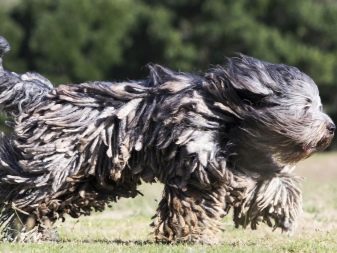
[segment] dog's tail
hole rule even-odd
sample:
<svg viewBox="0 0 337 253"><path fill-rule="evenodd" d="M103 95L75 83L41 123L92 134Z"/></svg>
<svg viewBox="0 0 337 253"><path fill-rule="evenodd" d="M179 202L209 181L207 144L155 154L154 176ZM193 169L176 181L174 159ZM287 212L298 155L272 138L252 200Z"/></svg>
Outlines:
<svg viewBox="0 0 337 253"><path fill-rule="evenodd" d="M26 73L22 75L19 75L15 73L4 70L2 63L3 57L10 49L9 44L6 39L0 36L0 104L3 110L8 113L13 115L17 115L24 111L34 107L41 102L49 91L53 89L53 85L47 79L40 75L36 73Z"/></svg>

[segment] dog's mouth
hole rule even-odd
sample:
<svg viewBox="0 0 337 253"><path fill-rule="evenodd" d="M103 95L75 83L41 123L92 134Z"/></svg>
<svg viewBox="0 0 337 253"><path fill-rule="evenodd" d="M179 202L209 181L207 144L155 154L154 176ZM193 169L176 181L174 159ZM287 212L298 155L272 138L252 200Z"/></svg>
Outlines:
<svg viewBox="0 0 337 253"><path fill-rule="evenodd" d="M319 142L318 142L316 147L318 151L321 151L326 149L331 143L334 135L331 135L323 137Z"/></svg>
<svg viewBox="0 0 337 253"><path fill-rule="evenodd" d="M317 147L315 146L306 145L302 145L302 149L304 154L303 157L303 158L307 158L313 154L314 152L318 151Z"/></svg>
<svg viewBox="0 0 337 253"><path fill-rule="evenodd" d="M331 136L325 136L320 140L318 141L316 145L307 144L303 144L302 147L303 150L305 154L309 156L313 153L317 151L322 151L326 149L330 144L333 138L333 135L329 135Z"/></svg>

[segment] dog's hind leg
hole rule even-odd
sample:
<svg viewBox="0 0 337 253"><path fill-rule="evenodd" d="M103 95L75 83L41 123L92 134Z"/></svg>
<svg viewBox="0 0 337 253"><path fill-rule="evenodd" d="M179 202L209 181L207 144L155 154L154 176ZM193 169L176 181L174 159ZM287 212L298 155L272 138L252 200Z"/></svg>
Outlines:
<svg viewBox="0 0 337 253"><path fill-rule="evenodd" d="M155 219L153 223L155 237L157 241L172 242L172 241L181 242L192 242L213 243L217 240L215 236L217 232L221 231L220 220L225 214L224 210L225 198L225 190L221 187L211 187L208 189L200 189L190 185L183 190L172 186L166 185L163 193L163 197L159 204L156 215L154 217Z"/></svg>
<svg viewBox="0 0 337 253"><path fill-rule="evenodd" d="M18 149L13 145L14 141L12 137L5 136L1 133L0 138L0 226L3 240L12 241L27 241L50 240L57 240L56 231L51 227L56 219L51 218L54 216L47 216L38 211L39 203L44 197L44 193L50 186L41 187L42 191L36 191L37 187L33 184L35 177L27 172L20 164L23 158Z"/></svg>
<svg viewBox="0 0 337 253"><path fill-rule="evenodd" d="M2 238L6 241L25 242L51 241L58 241L59 237L57 231L53 226L54 221L51 221L48 217L44 217L41 219L37 219L35 215L26 215L15 213L13 217L8 221L8 223L4 229Z"/></svg>

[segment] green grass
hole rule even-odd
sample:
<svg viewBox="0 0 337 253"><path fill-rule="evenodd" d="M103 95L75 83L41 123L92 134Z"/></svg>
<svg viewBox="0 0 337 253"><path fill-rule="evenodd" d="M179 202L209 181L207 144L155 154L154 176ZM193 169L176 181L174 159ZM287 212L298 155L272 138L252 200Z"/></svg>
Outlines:
<svg viewBox="0 0 337 253"><path fill-rule="evenodd" d="M144 197L138 197L134 199L124 199L114 205L109 210L76 220L69 218L66 222L57 224L63 242L56 243L1 243L0 252L45 252L49 253L64 252L93 252L97 253L104 252L184 252L188 253L199 252L337 252L337 186L335 182L337 178L337 153L316 155L300 164L297 169L297 173L305 178L302 186L304 197L304 212L294 235L290 237L277 231L273 232L265 226L261 226L257 231L234 229L230 215L224 219L225 232L221 235L222 243L217 245L183 244L173 245L157 244L153 242L149 225L151 221L150 217L154 214L157 202L160 197L162 186L158 184L150 185L145 185L141 187Z"/></svg>

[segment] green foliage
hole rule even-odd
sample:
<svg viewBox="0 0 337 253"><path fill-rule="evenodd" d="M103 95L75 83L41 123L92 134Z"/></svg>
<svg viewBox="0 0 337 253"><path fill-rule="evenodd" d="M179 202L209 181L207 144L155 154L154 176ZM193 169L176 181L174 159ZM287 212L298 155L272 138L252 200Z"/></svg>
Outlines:
<svg viewBox="0 0 337 253"><path fill-rule="evenodd" d="M127 34L135 20L135 11L133 1L125 0L108 1L100 0L94 2L90 1L72 0L73 1L61 0L29 0L24 2L13 11L17 20L22 26L26 26L26 50L31 58L29 62L29 67L43 73L52 79L58 81L83 81L89 79L105 79L108 72L112 71L112 66L120 64L123 60L122 54L124 48L130 44L129 38Z"/></svg>
<svg viewBox="0 0 337 253"><path fill-rule="evenodd" d="M310 74L320 85L333 85L337 77L337 35L336 31L337 19L337 2L330 1L301 0L297 1L255 0L210 0L206 1L198 0L165 0L161 1L149 0L101 0L95 1L69 0L27 0L21 2L17 0L15 4L10 5L2 3L6 10L0 12L1 27L0 32L10 38L16 52L12 57L10 64L21 70L25 67L41 72L56 82L72 81L77 82L96 79L137 78L144 74L144 66L149 62L158 62L183 71L197 71L208 67L208 65L222 63L225 56L230 56L237 51L275 62L283 62L297 66Z"/></svg>

